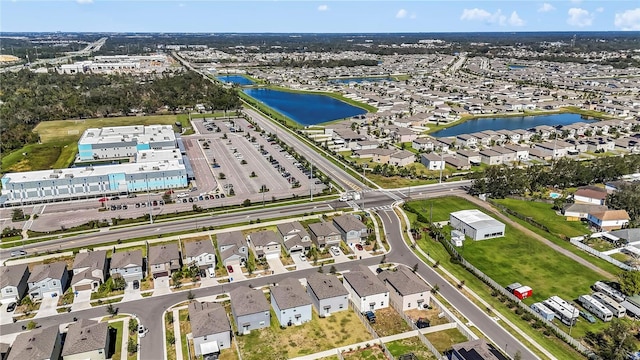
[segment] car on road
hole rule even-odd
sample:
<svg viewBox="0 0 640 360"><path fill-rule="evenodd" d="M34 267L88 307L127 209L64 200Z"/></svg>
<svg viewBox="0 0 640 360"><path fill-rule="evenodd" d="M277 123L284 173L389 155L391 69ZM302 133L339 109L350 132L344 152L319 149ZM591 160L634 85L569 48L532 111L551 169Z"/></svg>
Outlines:
<svg viewBox="0 0 640 360"><path fill-rule="evenodd" d="M220 198L225 198L225 195L224 194L220 194Z"/></svg>
<svg viewBox="0 0 640 360"><path fill-rule="evenodd" d="M15 309L17 305L15 302L11 302L13 303L10 303L7 307L6 311L9 312L13 312Z"/></svg>
<svg viewBox="0 0 640 360"><path fill-rule="evenodd" d="M118 200L121 198L118 196L115 196L111 197L111 200Z"/></svg>
<svg viewBox="0 0 640 360"><path fill-rule="evenodd" d="M233 271L234 271L232 266L230 265L229 265L225 268L227 268L228 273L233 273Z"/></svg>
<svg viewBox="0 0 640 360"><path fill-rule="evenodd" d="M27 254L27 252L23 250L15 250L17 251L12 251L10 254L11 257L19 256L23 256Z"/></svg>
<svg viewBox="0 0 640 360"><path fill-rule="evenodd" d="M304 254L300 254L300 260L302 261L306 261L306 255Z"/></svg>
<svg viewBox="0 0 640 360"><path fill-rule="evenodd" d="M145 337L148 330L144 325L140 324L138 326L138 336L141 338Z"/></svg>
<svg viewBox="0 0 640 360"><path fill-rule="evenodd" d="M357 250L361 251L363 250L363 246L360 244L356 244L355 246Z"/></svg>

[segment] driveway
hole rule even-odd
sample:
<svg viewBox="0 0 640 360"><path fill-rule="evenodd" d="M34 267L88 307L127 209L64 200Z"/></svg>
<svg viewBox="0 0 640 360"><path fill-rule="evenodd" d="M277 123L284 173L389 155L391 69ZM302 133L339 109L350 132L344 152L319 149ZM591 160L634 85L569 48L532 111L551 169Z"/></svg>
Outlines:
<svg viewBox="0 0 640 360"><path fill-rule="evenodd" d="M74 301L71 307L72 311L82 310L91 308L90 302L91 298L91 295L92 291L90 290L82 290L84 291L79 291L75 293Z"/></svg>
<svg viewBox="0 0 640 360"><path fill-rule="evenodd" d="M153 296L157 296L171 293L169 281L170 278L167 276L163 276L155 279L154 280L154 289Z"/></svg>
<svg viewBox="0 0 640 360"><path fill-rule="evenodd" d="M270 270L272 270L272 274L277 274L284 273L288 272L288 271L284 266L281 261L280 258L266 258L267 262L269 265Z"/></svg>
<svg viewBox="0 0 640 360"><path fill-rule="evenodd" d="M140 289L134 289L133 286L133 281L129 282L127 282L127 284L125 288L123 297L122 302L142 299L141 292L140 294Z"/></svg>
<svg viewBox="0 0 640 360"><path fill-rule="evenodd" d="M245 280L246 278L242 271L242 267L237 264L233 264L235 265L231 265L233 269L233 272L229 273L229 280L230 282L234 281Z"/></svg>
<svg viewBox="0 0 640 360"><path fill-rule="evenodd" d="M9 303L5 304L0 304L0 325L8 324L13 323L13 315L15 311L9 312L6 311L9 304Z"/></svg>
<svg viewBox="0 0 640 360"><path fill-rule="evenodd" d="M40 308L34 318L46 317L58 314L56 308L57 308L57 304L59 297L51 297L50 295L44 297L41 302Z"/></svg>
<svg viewBox="0 0 640 360"><path fill-rule="evenodd" d="M301 259L301 255L302 253L298 254L293 254L291 255L291 259L293 260L296 265L296 270L306 269L309 268L313 267L311 263L307 260L303 260Z"/></svg>
<svg viewBox="0 0 640 360"><path fill-rule="evenodd" d="M352 250L357 258L358 259L362 259L367 258L372 256L370 253L363 248L363 250L359 250L354 246L352 249Z"/></svg>

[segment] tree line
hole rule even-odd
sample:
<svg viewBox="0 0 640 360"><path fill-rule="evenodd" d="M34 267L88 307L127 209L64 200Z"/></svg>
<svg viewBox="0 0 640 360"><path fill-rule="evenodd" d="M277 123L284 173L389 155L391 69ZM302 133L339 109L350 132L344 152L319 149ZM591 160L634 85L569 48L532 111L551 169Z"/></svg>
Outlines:
<svg viewBox="0 0 640 360"><path fill-rule="evenodd" d="M0 94L0 100L4 103L0 108L0 136L2 152L7 152L37 141L37 136L31 131L41 121L65 119L122 116L135 112L150 114L166 111L177 112L200 103L215 109L226 110L239 109L241 103L235 91L213 83L192 72L183 72L159 74L151 74L140 76L120 75L82 74L69 75L55 73L37 74L26 69L18 72L8 72L0 74L3 90Z"/></svg>

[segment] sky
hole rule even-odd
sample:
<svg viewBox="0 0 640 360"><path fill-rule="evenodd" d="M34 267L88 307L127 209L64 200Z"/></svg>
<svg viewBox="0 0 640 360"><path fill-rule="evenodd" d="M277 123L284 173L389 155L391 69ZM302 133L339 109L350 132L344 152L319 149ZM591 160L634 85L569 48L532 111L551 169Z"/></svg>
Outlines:
<svg viewBox="0 0 640 360"><path fill-rule="evenodd" d="M358 1L336 0L331 1L283 0L234 1L206 0L48 0L44 1L20 0L0 0L0 32L142 32L263 33L267 32L336 33L441 32L509 32L532 31L640 31L640 0L582 0L544 1L522 0L503 1L489 0L465 1L456 0L396 1Z"/></svg>

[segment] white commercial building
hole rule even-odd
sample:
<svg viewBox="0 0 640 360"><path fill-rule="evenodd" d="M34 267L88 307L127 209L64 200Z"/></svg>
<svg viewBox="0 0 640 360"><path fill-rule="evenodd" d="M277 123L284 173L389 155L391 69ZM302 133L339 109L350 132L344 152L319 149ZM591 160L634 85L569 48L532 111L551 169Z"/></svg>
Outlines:
<svg viewBox="0 0 640 360"><path fill-rule="evenodd" d="M498 221L478 210L472 209L474 210L464 210L455 212L450 214L450 223L452 227L460 231L474 240L481 240L500 237L503 237L505 233L505 224Z"/></svg>
<svg viewBox="0 0 640 360"><path fill-rule="evenodd" d="M85 131L78 142L78 159L81 161L104 160L124 158L136 156L138 152L146 150L153 150L176 149L177 145L175 134L171 125L153 125L149 126L134 125L130 126L109 127L101 128L90 128Z"/></svg>

